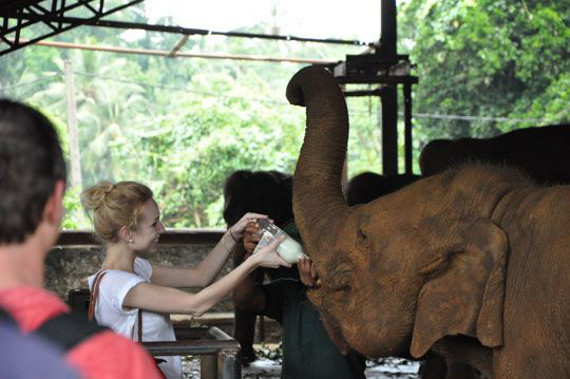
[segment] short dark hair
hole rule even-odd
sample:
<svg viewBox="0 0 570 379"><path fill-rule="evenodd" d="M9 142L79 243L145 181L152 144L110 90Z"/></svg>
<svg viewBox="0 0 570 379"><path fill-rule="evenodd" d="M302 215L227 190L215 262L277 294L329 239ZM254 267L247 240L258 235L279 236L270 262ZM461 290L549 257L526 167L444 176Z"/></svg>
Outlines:
<svg viewBox="0 0 570 379"><path fill-rule="evenodd" d="M23 242L27 236L35 231L42 218L44 208L48 199L54 192L56 181L61 180L66 181L66 166L59 140L53 124L43 115L38 111L26 105L6 99L0 99L0 244L17 243Z"/></svg>
<svg viewBox="0 0 570 379"><path fill-rule="evenodd" d="M292 176L275 170L267 171L238 170L234 172L226 178L224 185L224 205L223 216L226 223L230 226L234 224L247 212L253 212L265 214L274 220L276 224L282 226L293 218L292 207Z"/></svg>

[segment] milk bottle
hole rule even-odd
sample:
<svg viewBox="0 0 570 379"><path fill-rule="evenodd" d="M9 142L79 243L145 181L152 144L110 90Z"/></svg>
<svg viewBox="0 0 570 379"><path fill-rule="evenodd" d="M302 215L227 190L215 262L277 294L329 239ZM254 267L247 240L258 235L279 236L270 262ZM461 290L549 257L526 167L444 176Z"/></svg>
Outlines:
<svg viewBox="0 0 570 379"><path fill-rule="evenodd" d="M259 219L258 223L260 227L260 232L262 233L262 237L255 249L254 253L259 249L271 243L272 241L280 236L284 235L287 237L276 247L276 252L282 259L291 264L296 264L301 257L307 257L304 253L301 245L280 228L264 219Z"/></svg>

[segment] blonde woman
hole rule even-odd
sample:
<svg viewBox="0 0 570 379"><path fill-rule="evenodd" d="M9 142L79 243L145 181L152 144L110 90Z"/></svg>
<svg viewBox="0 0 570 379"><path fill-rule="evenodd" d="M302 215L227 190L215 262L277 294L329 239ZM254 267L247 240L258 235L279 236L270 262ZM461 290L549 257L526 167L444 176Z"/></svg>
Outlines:
<svg viewBox="0 0 570 379"><path fill-rule="evenodd" d="M140 341L174 341L175 337L169 313L181 313L199 316L219 302L258 266L269 267L290 266L273 251L281 240L276 241L260 251L217 281L212 283L227 261L236 243L241 243L246 224L250 221L268 217L261 214L247 213L235 225L228 229L222 238L201 263L193 267L170 267L154 265L144 258L156 252L158 240L165 229L160 219L160 213L152 192L147 186L136 182L102 182L82 192L82 202L85 209L91 214L96 234L105 243L106 257L100 270L88 278L89 284L95 298L94 317L101 324L108 326L118 333ZM182 378L181 357L162 357L165 361L158 365L167 378ZM176 287L203 287L198 293L183 292Z"/></svg>

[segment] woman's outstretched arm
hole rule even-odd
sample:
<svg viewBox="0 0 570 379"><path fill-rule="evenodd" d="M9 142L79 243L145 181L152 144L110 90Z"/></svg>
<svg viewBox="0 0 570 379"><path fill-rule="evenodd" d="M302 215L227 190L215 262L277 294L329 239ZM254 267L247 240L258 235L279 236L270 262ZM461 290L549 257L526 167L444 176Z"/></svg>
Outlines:
<svg viewBox="0 0 570 379"><path fill-rule="evenodd" d="M282 241L284 237L276 240L259 251L218 281L196 293L189 293L173 288L147 283L141 283L132 288L127 294L123 303L123 307L138 308L156 312L169 313L178 313L191 314L197 316L201 315L213 306L218 303L227 295L256 268L261 266L275 268L281 266L291 266L279 257L275 251L278 244Z"/></svg>
<svg viewBox="0 0 570 379"><path fill-rule="evenodd" d="M236 244L241 242L247 223L258 219L269 218L265 215L256 213L247 213L235 224L229 228L214 248L198 265L190 267L174 267L155 265L152 266L152 276L151 281L153 284L170 287L206 287L212 283L226 263L230 255Z"/></svg>

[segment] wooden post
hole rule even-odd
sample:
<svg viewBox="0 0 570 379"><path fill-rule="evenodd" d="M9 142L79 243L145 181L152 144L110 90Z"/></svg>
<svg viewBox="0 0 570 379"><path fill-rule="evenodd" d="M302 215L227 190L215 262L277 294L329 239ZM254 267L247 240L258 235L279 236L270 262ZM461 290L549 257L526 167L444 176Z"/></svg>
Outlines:
<svg viewBox="0 0 570 379"><path fill-rule="evenodd" d="M397 89L396 85L389 85L381 90L382 120L382 155L383 175L394 175L398 174L398 142L397 119Z"/></svg>
<svg viewBox="0 0 570 379"><path fill-rule="evenodd" d="M413 168L412 159L413 155L412 136L412 107L411 84L406 82L403 86L404 104L404 131L405 163L405 174L413 174Z"/></svg>
<svg viewBox="0 0 570 379"><path fill-rule="evenodd" d="M77 126L74 80L73 75L71 61L65 59L64 63L65 71L65 80L67 92L68 127L69 131L70 145L71 175L71 186L74 187L78 186L81 187L82 185L80 155Z"/></svg>

